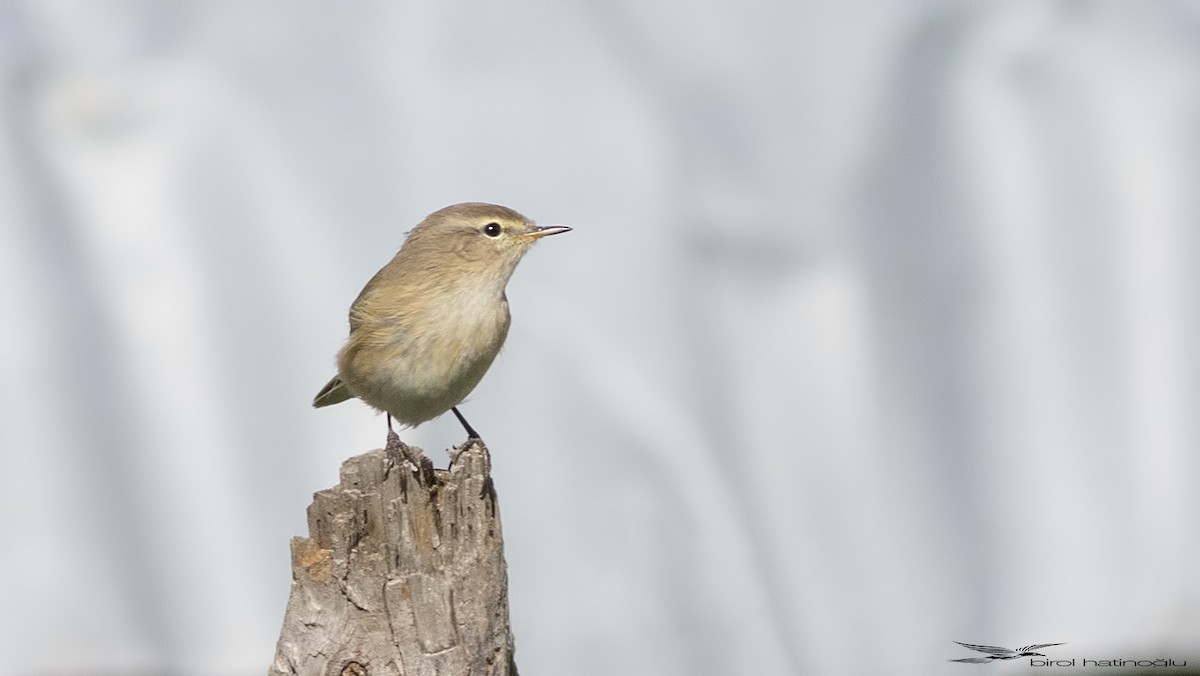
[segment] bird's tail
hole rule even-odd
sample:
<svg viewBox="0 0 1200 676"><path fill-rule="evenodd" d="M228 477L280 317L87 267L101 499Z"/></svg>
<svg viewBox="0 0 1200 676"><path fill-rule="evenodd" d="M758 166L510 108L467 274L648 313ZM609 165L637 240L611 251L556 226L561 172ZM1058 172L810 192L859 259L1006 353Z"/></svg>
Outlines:
<svg viewBox="0 0 1200 676"><path fill-rule="evenodd" d="M354 397L349 391L338 376L334 376L317 394L313 401L313 407L318 408L333 405L347 400Z"/></svg>

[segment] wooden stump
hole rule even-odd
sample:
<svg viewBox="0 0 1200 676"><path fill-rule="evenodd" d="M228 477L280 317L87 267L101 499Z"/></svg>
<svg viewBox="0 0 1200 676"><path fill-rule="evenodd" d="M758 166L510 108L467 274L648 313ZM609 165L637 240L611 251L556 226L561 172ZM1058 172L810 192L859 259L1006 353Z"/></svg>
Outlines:
<svg viewBox="0 0 1200 676"><path fill-rule="evenodd" d="M404 447L395 455L378 449L344 462L339 486L316 493L308 514L310 536L291 540L293 581L277 652L268 675L339 676L456 676L461 675L516 676L514 641L509 625L506 568L498 507L490 473L490 456L482 441L472 440L453 452L450 470L435 470L418 448Z"/></svg>

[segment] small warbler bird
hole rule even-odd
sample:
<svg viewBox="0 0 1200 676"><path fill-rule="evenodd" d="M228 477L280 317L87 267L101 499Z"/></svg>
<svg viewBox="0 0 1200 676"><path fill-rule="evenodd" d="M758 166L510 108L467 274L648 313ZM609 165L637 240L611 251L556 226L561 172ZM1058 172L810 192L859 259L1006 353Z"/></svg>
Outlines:
<svg viewBox="0 0 1200 676"><path fill-rule="evenodd" d="M400 442L392 427L392 418L412 427L452 410L472 440L480 437L456 408L479 382L502 347L511 322L505 288L519 261L539 238L572 230L565 226L540 227L511 208L485 203L463 203L444 208L429 215L409 233L399 252L367 283L349 310L349 338L337 357L338 373L317 393L312 406L325 407L356 397L388 415L388 448Z"/></svg>

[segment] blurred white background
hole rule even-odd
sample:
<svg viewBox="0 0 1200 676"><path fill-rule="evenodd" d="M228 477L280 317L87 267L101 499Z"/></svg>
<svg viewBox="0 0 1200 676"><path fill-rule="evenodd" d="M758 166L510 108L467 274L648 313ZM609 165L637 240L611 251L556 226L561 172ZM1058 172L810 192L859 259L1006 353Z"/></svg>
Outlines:
<svg viewBox="0 0 1200 676"><path fill-rule="evenodd" d="M1200 659L1200 427L1200 272L1200 10L1186 2L574 2L234 3L0 2L0 663L0 674L263 674L271 660L290 586L289 537L304 533L311 492L334 485L341 460L383 444L384 420L356 401L316 412L309 401L332 374L350 302L424 214L456 201L493 201L576 231L537 246L508 287L515 321L504 353L462 410L490 444L504 519L518 665L526 676L1015 673L1027 661L977 668L945 661L973 655L950 641L1006 645L1064 642L1052 658ZM465 436L450 415L403 435L445 466L444 450Z"/></svg>

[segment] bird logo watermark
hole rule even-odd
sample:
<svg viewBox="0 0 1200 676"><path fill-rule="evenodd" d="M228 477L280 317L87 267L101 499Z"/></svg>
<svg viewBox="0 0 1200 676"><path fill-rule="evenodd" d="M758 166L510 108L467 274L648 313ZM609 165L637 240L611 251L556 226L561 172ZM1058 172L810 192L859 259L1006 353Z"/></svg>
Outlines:
<svg viewBox="0 0 1200 676"><path fill-rule="evenodd" d="M1045 655L1036 651L1048 647L1060 645L1065 645L1065 643L1057 643L1035 644L1015 649L1008 649L1003 647L972 644L955 641L954 642L969 649L982 653L986 653L986 656L955 659L947 660L953 662L976 664L983 664L1001 660L1009 660L1027 657L1045 657Z"/></svg>

